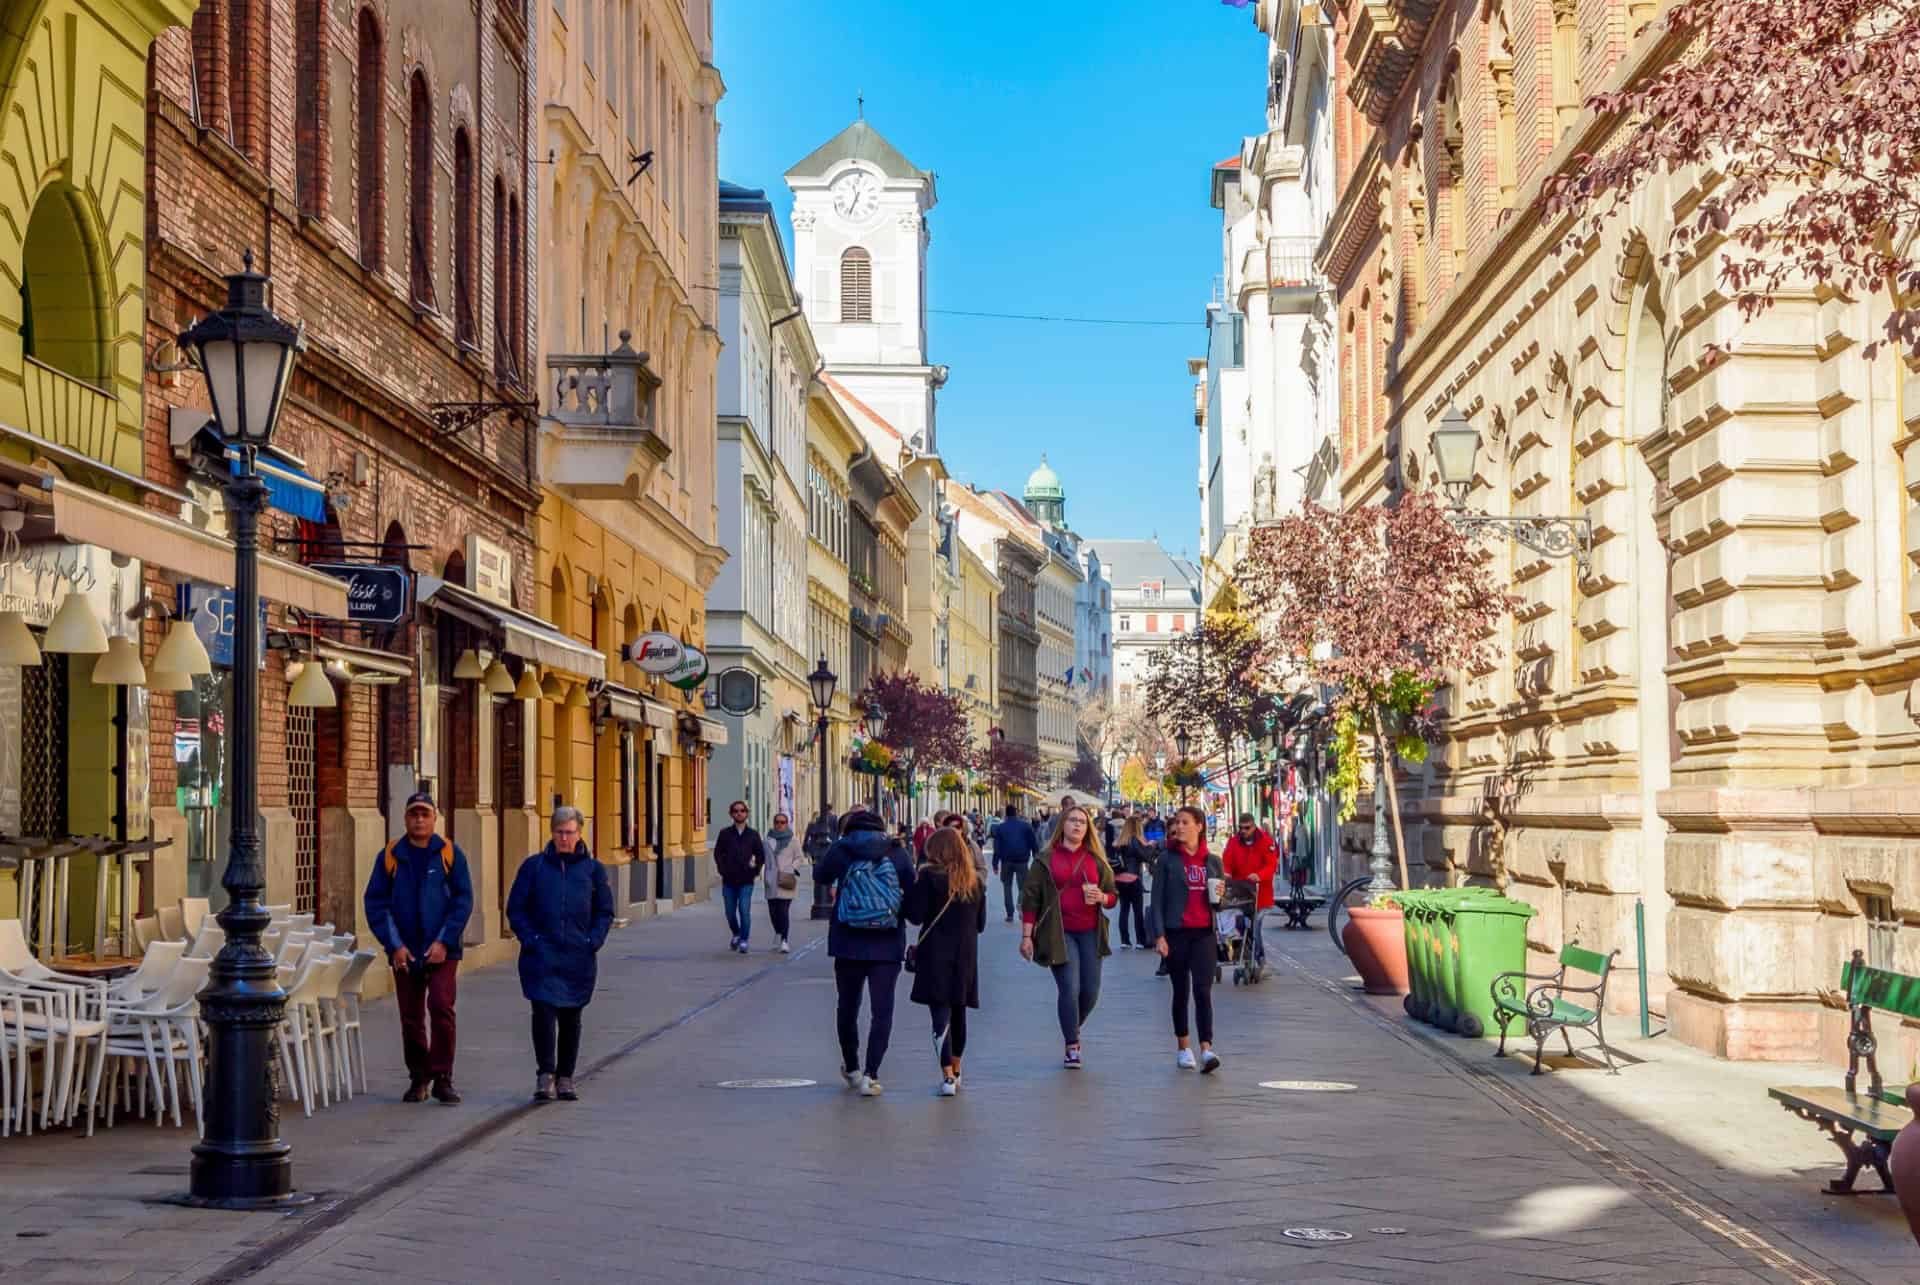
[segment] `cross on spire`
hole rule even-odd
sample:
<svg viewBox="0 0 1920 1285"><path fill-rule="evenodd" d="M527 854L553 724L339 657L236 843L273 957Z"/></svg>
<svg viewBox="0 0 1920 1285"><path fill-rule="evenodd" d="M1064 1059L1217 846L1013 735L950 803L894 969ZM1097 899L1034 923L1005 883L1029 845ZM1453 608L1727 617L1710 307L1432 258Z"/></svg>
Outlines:
<svg viewBox="0 0 1920 1285"><path fill-rule="evenodd" d="M857 118L864 120L864 90L857 90Z"/></svg>

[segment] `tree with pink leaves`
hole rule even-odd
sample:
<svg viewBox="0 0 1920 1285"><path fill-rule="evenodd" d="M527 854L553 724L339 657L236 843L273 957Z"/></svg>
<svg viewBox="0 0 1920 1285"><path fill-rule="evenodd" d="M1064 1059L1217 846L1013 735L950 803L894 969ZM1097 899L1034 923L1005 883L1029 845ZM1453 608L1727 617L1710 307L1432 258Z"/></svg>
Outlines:
<svg viewBox="0 0 1920 1285"><path fill-rule="evenodd" d="M1235 584L1258 619L1269 664L1293 668L1334 692L1340 762L1332 783L1341 794L1343 815L1351 815L1360 786L1358 736L1371 735L1381 763L1390 744L1409 761L1423 761L1431 716L1426 705L1434 690L1458 672L1484 672L1493 662L1490 634L1518 601L1500 590L1468 541L1429 494L1411 494L1395 503L1333 511L1309 504L1303 512L1256 530L1235 575ZM1408 877L1393 771L1385 772L1403 888Z"/></svg>
<svg viewBox="0 0 1920 1285"><path fill-rule="evenodd" d="M909 769L914 779L938 769L959 769L968 765L967 712L957 696L927 683L917 674L904 671L874 673L859 699L861 704L878 703L885 715L883 735L878 739L892 751L895 768L903 777Z"/></svg>
<svg viewBox="0 0 1920 1285"><path fill-rule="evenodd" d="M1659 248L1668 263L1712 251L1722 255L1721 282L1745 318L1764 312L1779 289L1806 281L1855 298L1884 294L1892 303L1881 341L1920 358L1920 257L1915 256L1920 217L1920 7L1910 0L1678 0L1662 20L1671 58L1653 74L1620 90L1592 97L1590 107L1625 122L1600 153L1579 155L1546 186L1548 210L1581 215L1576 238L1597 233L1654 175L1683 173L1702 193Z"/></svg>

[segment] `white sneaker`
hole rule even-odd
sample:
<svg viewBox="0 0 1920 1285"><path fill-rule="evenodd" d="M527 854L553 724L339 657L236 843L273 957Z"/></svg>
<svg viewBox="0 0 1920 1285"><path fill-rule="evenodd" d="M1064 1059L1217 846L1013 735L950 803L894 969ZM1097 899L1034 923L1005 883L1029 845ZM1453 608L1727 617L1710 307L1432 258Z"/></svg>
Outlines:
<svg viewBox="0 0 1920 1285"><path fill-rule="evenodd" d="M861 1072L857 1071L843 1071L842 1076L847 1088L856 1091L863 1091L867 1079Z"/></svg>
<svg viewBox="0 0 1920 1285"><path fill-rule="evenodd" d="M740 940L738 936L734 936L730 938L730 943L729 950L737 952L740 946Z"/></svg>
<svg viewBox="0 0 1920 1285"><path fill-rule="evenodd" d="M782 939L779 943L777 949L779 953L785 955L791 953L789 944L786 939Z"/></svg>
<svg viewBox="0 0 1920 1285"><path fill-rule="evenodd" d="M861 1096L872 1097L878 1097L883 1093L882 1083L876 1079L863 1076L863 1084L860 1090Z"/></svg>
<svg viewBox="0 0 1920 1285"><path fill-rule="evenodd" d="M954 1078L945 1078L942 1083L939 1090L939 1095L943 1097L953 1097L957 1095L958 1083Z"/></svg>
<svg viewBox="0 0 1920 1285"><path fill-rule="evenodd" d="M1197 1064L1194 1053L1191 1049L1180 1049L1176 1060L1178 1068L1190 1070L1195 1069Z"/></svg>
<svg viewBox="0 0 1920 1285"><path fill-rule="evenodd" d="M1200 1070L1203 1075L1212 1073L1219 1068L1222 1063L1220 1057L1210 1050L1202 1052Z"/></svg>

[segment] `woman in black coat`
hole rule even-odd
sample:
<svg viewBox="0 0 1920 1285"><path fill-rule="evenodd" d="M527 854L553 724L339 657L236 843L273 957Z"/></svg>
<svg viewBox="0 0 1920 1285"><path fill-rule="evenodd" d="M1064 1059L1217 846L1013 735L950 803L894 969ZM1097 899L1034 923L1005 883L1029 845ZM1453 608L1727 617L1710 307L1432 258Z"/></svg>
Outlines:
<svg viewBox="0 0 1920 1285"><path fill-rule="evenodd" d="M978 937L986 925L986 890L965 837L957 830L943 826L928 837L924 862L903 899L902 914L908 921L922 926L909 955L914 976L911 999L930 1008L934 1048L942 1070L941 1096L955 1096L959 1088L967 1028L967 1009L980 1007L977 964Z"/></svg>
<svg viewBox="0 0 1920 1285"><path fill-rule="evenodd" d="M1142 821L1137 817L1129 817L1120 833L1118 843L1109 852L1114 870L1118 900L1117 912L1122 949L1148 950L1151 944L1145 922L1146 875L1158 864L1159 850L1144 839Z"/></svg>

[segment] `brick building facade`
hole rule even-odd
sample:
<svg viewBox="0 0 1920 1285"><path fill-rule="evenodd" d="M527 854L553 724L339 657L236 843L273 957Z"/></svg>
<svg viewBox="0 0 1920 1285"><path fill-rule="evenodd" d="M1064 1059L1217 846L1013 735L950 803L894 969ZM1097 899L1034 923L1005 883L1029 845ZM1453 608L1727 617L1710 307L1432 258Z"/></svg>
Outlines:
<svg viewBox="0 0 1920 1285"><path fill-rule="evenodd" d="M274 444L306 505L274 503L264 532L289 559L399 564L413 574L416 605L391 627L312 618L269 602L259 768L271 902L291 902L339 925L358 925L359 889L416 781L435 789L445 824L469 855L477 891L470 943L499 941L505 882L534 839L533 780L526 770L530 703L453 676L463 652L501 658L515 678L535 659L538 624L513 614L533 608L536 444L527 412L532 334L531 63L522 5L496 0L460 7L456 22L430 0L369 0L354 4L202 0L191 29L165 33L151 54L148 126L146 473L194 496L203 526L223 528L218 456L199 425L208 402L200 378L170 358L175 335L222 300L223 280L251 249L279 314L305 325L306 340ZM218 681L205 691L152 695L151 754L156 833L174 836L190 859L161 865L155 900L216 891L226 821L205 783L219 709ZM288 709L288 664L326 662L339 701L335 708ZM165 623L149 621L149 655Z"/></svg>

